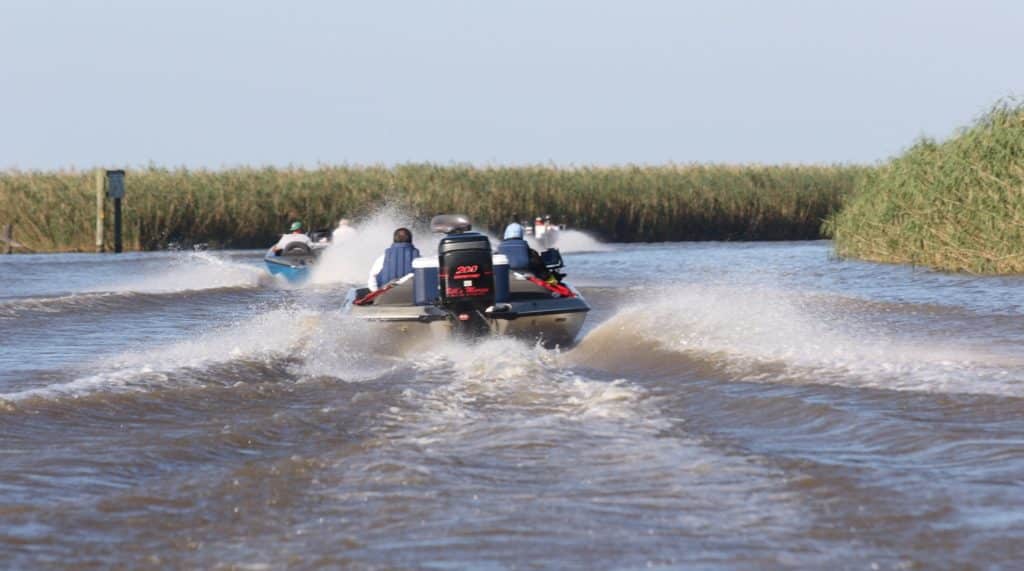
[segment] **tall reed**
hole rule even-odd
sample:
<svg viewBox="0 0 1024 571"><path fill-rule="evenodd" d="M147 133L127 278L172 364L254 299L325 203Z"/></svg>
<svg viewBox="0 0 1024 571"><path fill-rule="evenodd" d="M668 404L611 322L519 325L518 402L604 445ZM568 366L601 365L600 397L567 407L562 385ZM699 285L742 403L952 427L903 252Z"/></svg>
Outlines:
<svg viewBox="0 0 1024 571"><path fill-rule="evenodd" d="M876 261L916 264L944 270L977 273L1024 273L1024 104L1004 101L947 141L921 140L901 155L861 179L847 207L826 221L824 231L833 236L838 254Z"/></svg>
<svg viewBox="0 0 1024 571"><path fill-rule="evenodd" d="M516 212L524 218L549 213L557 220L615 241L818 239L822 220L836 210L867 168L852 166L774 166L682 165L561 168L556 166L478 167L463 165L407 164L396 166L322 166L318 168L240 168L217 171L155 168L132 169L127 172L124 211L126 248L158 249L172 242L208 242L220 246L253 247L269 244L291 219L300 218L310 226L330 226L341 217L360 218L388 203L416 216L428 217L439 212L465 212L479 225L497 230ZM95 207L92 172L0 172L0 223L15 221L18 239L38 251L88 251L94 249Z"/></svg>

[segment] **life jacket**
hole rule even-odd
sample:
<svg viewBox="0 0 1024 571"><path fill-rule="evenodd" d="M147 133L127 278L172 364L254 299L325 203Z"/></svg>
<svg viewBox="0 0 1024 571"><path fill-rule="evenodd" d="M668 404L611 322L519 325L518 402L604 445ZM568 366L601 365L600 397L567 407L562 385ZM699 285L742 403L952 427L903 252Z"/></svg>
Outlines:
<svg viewBox="0 0 1024 571"><path fill-rule="evenodd" d="M510 238L502 241L498 246L498 253L507 257L509 262L509 268L515 270L521 270L528 269L530 265L530 256L528 243L523 239Z"/></svg>
<svg viewBox="0 0 1024 571"><path fill-rule="evenodd" d="M386 249L384 261L382 270L377 274L377 280L378 288L392 280L402 277L412 272L412 261L420 256L419 250L410 243L401 242L397 243Z"/></svg>

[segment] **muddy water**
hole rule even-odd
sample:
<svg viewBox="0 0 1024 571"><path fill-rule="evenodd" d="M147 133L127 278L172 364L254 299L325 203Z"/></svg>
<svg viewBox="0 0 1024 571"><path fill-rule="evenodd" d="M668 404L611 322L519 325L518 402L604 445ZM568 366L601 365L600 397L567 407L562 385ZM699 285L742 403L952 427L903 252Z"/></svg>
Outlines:
<svg viewBox="0 0 1024 571"><path fill-rule="evenodd" d="M827 243L747 244L622 245L566 255L570 273L594 308L578 346L554 352L512 340L489 339L472 346L441 344L415 354L396 353L338 312L346 288L330 278L292 289L265 278L257 252L2 257L0 268L0 568L224 568L482 569L770 568L1015 568L1024 556L1024 279L952 276L907 268L834 260ZM359 271L334 268L330 274L343 280Z"/></svg>

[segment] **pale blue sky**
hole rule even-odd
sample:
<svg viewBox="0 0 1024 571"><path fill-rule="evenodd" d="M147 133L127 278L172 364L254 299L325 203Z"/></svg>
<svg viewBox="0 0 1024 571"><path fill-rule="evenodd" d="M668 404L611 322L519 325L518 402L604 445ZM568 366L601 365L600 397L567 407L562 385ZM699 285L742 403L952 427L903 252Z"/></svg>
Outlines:
<svg viewBox="0 0 1024 571"><path fill-rule="evenodd" d="M358 1L79 1L3 0L0 4L0 169L157 165L219 168L234 165L433 162L590 164L720 162L804 163L875 162L898 152L922 134L944 137L1002 97L1024 92L1024 1L775 1L631 2L577 1Z"/></svg>

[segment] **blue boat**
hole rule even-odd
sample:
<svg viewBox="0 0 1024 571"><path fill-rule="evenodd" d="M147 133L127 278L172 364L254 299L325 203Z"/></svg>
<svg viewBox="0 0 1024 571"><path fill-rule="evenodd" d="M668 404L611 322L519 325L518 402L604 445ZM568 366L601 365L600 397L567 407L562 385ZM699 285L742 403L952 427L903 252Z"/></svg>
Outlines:
<svg viewBox="0 0 1024 571"><path fill-rule="evenodd" d="M268 251L264 258L267 268L271 275L284 277L289 283L297 284L305 282L309 277L313 264L315 263L316 257L310 254L301 256L295 255L275 255L272 251Z"/></svg>
<svg viewBox="0 0 1024 571"><path fill-rule="evenodd" d="M331 230L317 230L309 233L309 240L303 241L294 241L284 246L282 250L275 251L276 245L267 250L264 260L270 275L284 277L289 283L298 284L307 281L322 251L330 245L332 237Z"/></svg>

